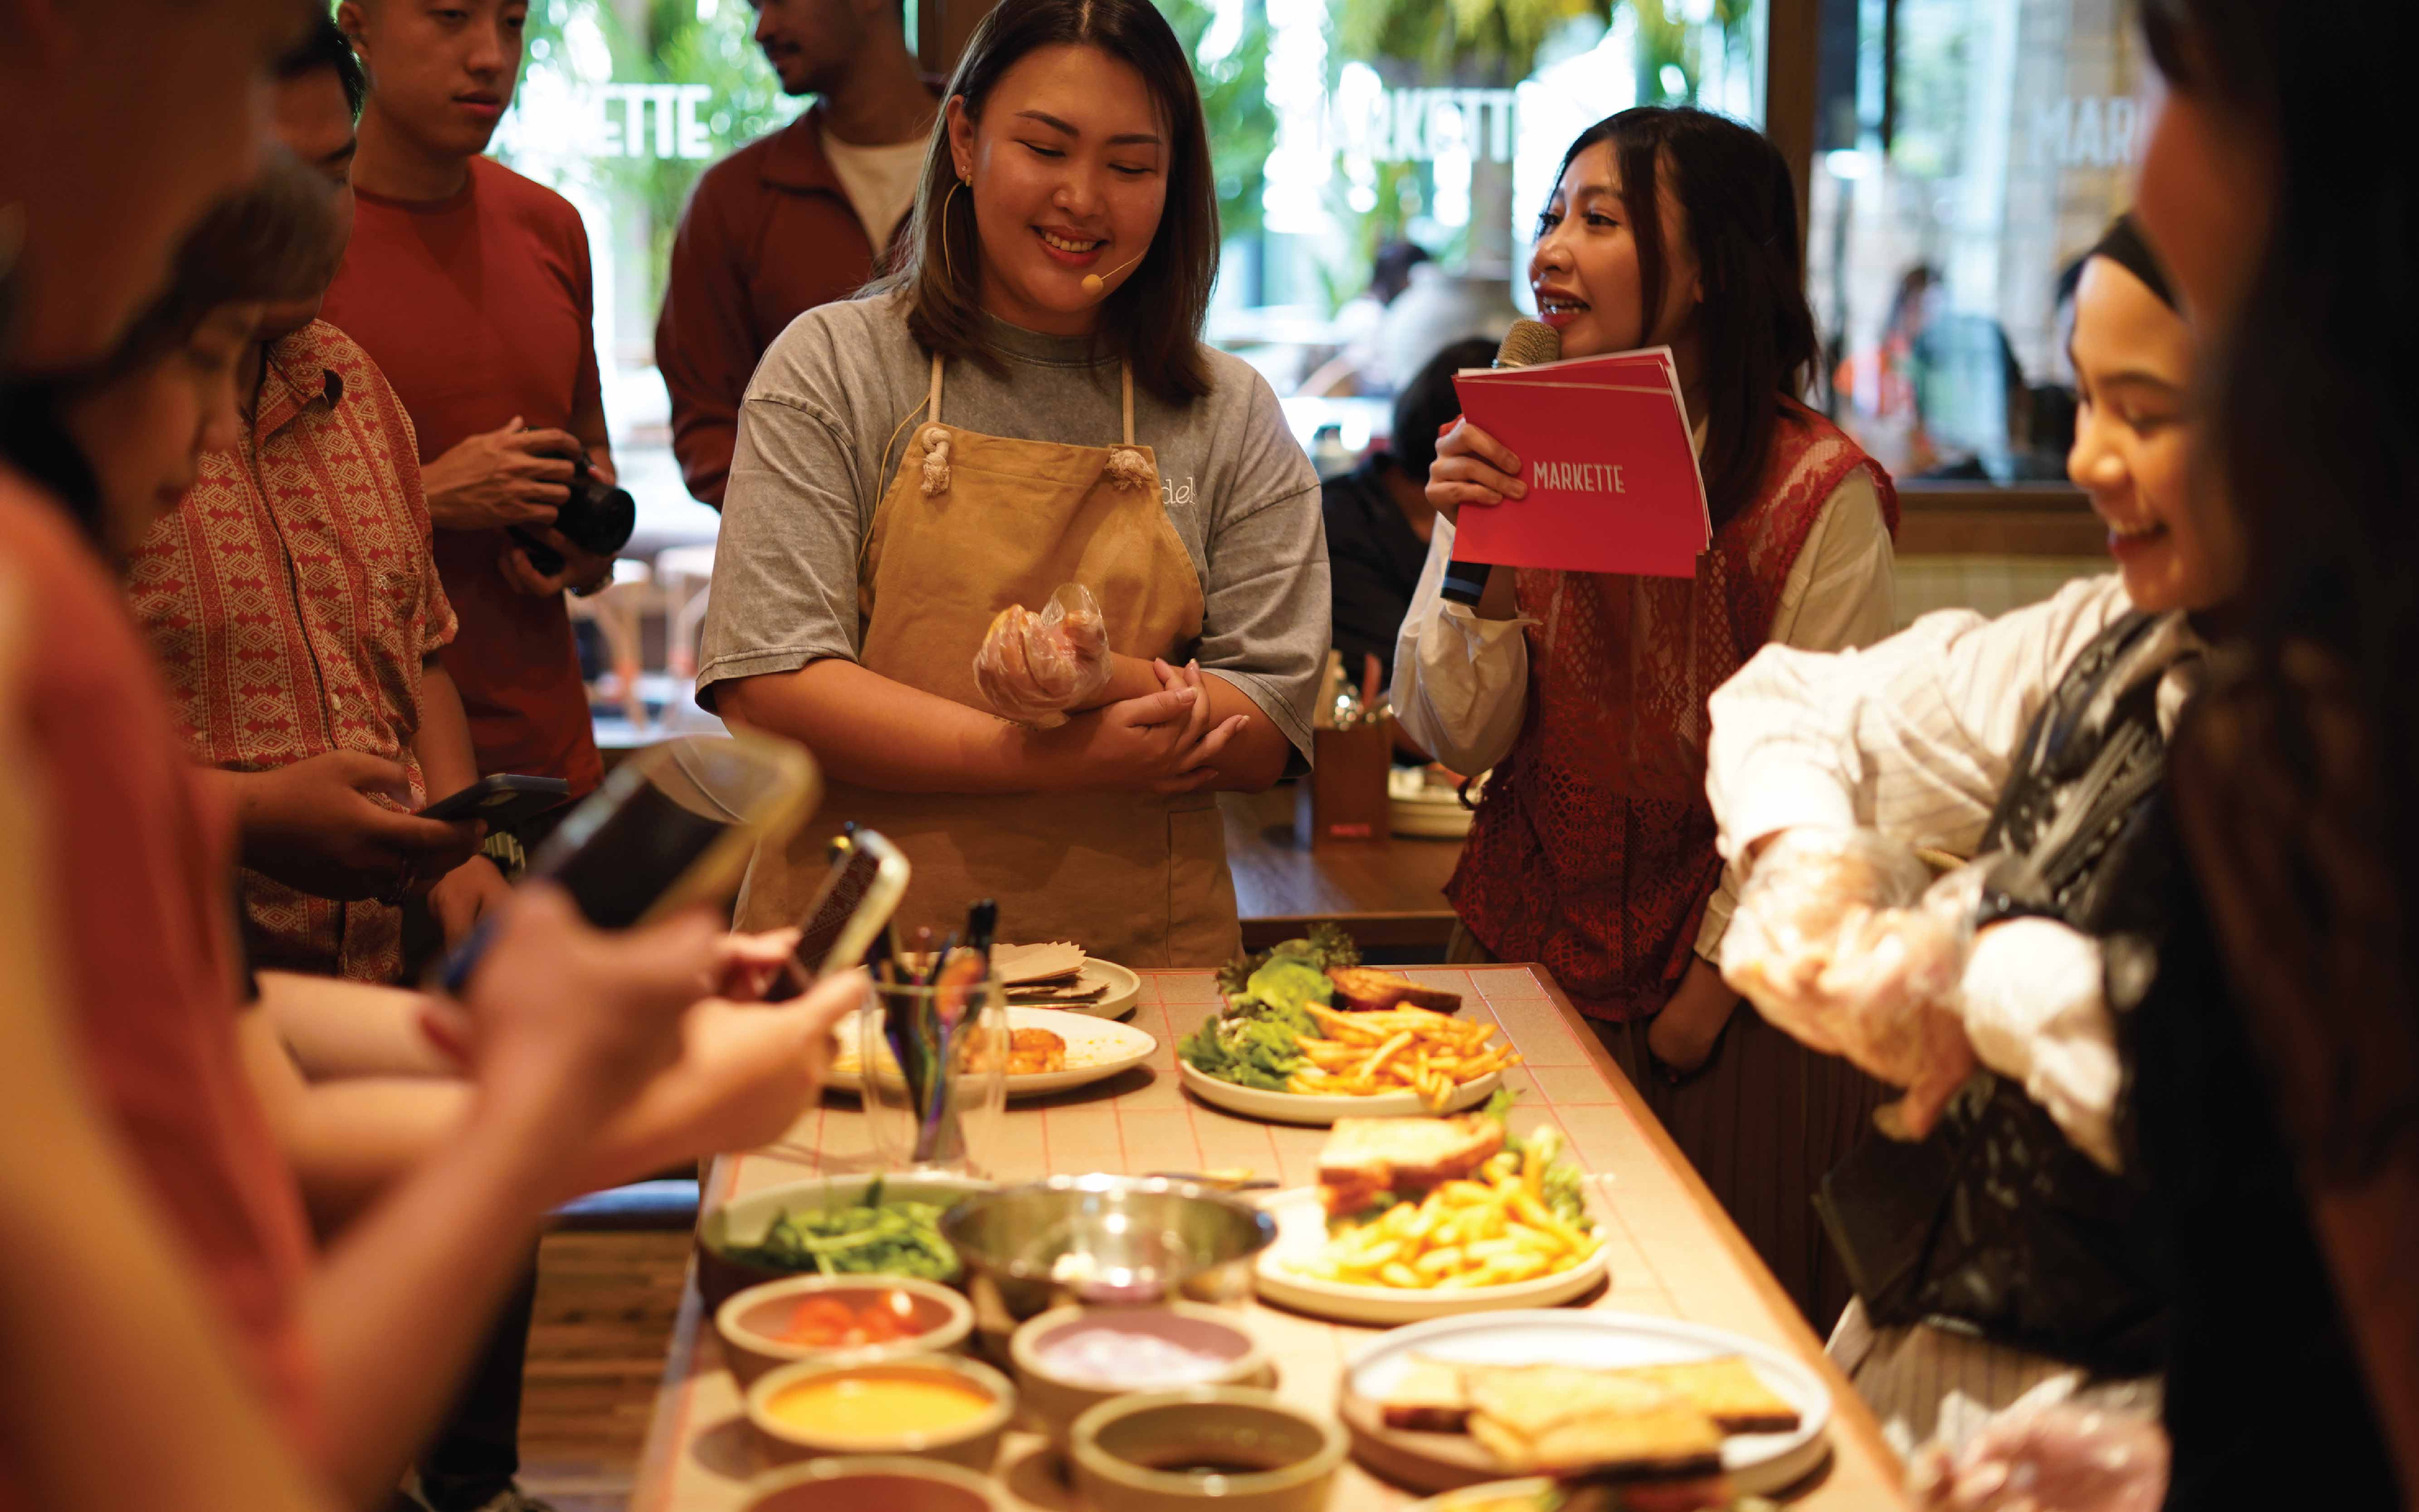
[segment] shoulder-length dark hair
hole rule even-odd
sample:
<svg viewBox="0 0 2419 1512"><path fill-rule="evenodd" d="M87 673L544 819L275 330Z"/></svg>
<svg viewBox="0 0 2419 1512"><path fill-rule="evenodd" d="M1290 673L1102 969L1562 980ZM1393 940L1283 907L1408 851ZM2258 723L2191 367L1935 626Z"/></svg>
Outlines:
<svg viewBox="0 0 2419 1512"><path fill-rule="evenodd" d="M2419 370L2410 356L2419 345L2419 155L2411 150L2406 70L2419 25L2411 0L2144 0L2143 20L2152 56L2171 85L2231 127L2263 139L2273 161L2270 222L2245 294L2223 329L2204 332L2200 487L2240 525L2245 566L2235 654L2178 741L2176 786L2198 862L2242 872L2242 847L2273 841L2294 855L2280 907L2230 917L2229 950L2246 984L2273 958L2307 961L2313 990L2264 1020L2290 1027L2261 1041L2275 1061L2288 1123L2321 1161L2321 1180L2365 1174L2390 1143L2419 1127L2419 888L2409 873L2419 846ZM2266 737L2230 748L2222 733L2247 725ZM2280 949L2315 940L2322 951Z"/></svg>
<svg viewBox="0 0 2419 1512"><path fill-rule="evenodd" d="M1132 274L1103 303L1097 341L1131 363L1137 383L1160 397L1179 404L1210 393L1212 380L1199 337L1219 263L1220 236L1215 185L1204 118L1190 58L1151 0L1005 0L978 22L948 90L978 122L994 85L1016 62L1039 49L1063 44L1096 48L1138 71L1164 116L1169 133L1165 205L1152 243ZM953 208L948 202L959 188L944 113L935 125L900 270L874 287L907 292L909 331L927 350L999 368L986 338L978 298L981 251L969 195Z"/></svg>
<svg viewBox="0 0 2419 1512"><path fill-rule="evenodd" d="M1669 188L1686 220L1685 231L1699 262L1703 302L1698 316L1707 392L1703 465L1712 522L1718 530L1752 501L1770 456L1774 424L1794 414L1782 401L1802 396L1817 352L1814 322L1804 290L1794 183L1783 157L1762 134L1725 116L1689 107L1638 107L1609 117L1582 132L1566 152L1557 182L1578 157L1601 143L1610 143L1640 265L1643 331L1655 330L1669 281L1658 185Z"/></svg>

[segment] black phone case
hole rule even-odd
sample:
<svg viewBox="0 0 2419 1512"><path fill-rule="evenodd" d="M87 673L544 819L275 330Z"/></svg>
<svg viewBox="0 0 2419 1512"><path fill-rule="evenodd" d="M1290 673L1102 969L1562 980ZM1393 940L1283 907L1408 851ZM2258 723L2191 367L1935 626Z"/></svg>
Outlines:
<svg viewBox="0 0 2419 1512"><path fill-rule="evenodd" d="M486 823L490 832L503 831L569 802L569 782L557 779L511 775L487 778L466 793L476 796L476 802L451 813L439 811L464 795L451 795L421 811L421 816L447 820L479 819Z"/></svg>

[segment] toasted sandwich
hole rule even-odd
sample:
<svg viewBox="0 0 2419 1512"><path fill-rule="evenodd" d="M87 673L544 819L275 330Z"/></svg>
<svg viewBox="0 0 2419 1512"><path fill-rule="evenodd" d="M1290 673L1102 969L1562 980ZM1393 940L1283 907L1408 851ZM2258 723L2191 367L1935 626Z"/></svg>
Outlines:
<svg viewBox="0 0 2419 1512"><path fill-rule="evenodd" d="M1405 1004L1448 1014L1458 1010L1462 1001L1460 995L1425 987L1402 975L1366 966L1331 967L1327 972L1333 990L1335 1008L1350 1011L1381 1011Z"/></svg>
<svg viewBox="0 0 2419 1512"><path fill-rule="evenodd" d="M1393 1390L1379 1404L1385 1427L1399 1429L1452 1433L1464 1431L1471 1410L1462 1381L1463 1366L1415 1355Z"/></svg>
<svg viewBox="0 0 2419 1512"><path fill-rule="evenodd" d="M1698 1476L1720 1472L1722 1432L1706 1413L1658 1384L1605 1371L1557 1365L1464 1368L1461 1379L1471 1406L1468 1431L1511 1470L1591 1473L1656 1478Z"/></svg>
<svg viewBox="0 0 2419 1512"><path fill-rule="evenodd" d="M1726 1433L1794 1431L1800 1424L1800 1413L1791 1402L1771 1390L1745 1358L1733 1355L1684 1363L1629 1367L1612 1373L1663 1387L1709 1416Z"/></svg>
<svg viewBox="0 0 2419 1512"><path fill-rule="evenodd" d="M1387 1193L1405 1199L1418 1197L1447 1180L1470 1177L1503 1147L1503 1122L1480 1113L1446 1118L1337 1119L1318 1160L1318 1188L1329 1215L1338 1216L1364 1211Z"/></svg>

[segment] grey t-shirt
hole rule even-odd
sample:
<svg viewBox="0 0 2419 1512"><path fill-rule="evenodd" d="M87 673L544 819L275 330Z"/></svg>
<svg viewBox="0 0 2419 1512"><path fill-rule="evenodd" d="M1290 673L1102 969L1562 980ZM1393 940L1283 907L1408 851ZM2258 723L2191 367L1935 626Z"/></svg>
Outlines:
<svg viewBox="0 0 2419 1512"><path fill-rule="evenodd" d="M907 332L899 295L823 305L800 315L770 347L750 381L741 409L702 641L698 696L709 708L717 681L789 671L824 658L859 656L858 561L877 507L906 451L930 387L930 357ZM1177 650L1240 687L1307 758L1312 701L1330 638L1331 594L1317 480L1264 378L1240 360L1211 350L1212 392L1179 407L1135 389L1135 441L1152 448L1162 473L1162 503L1203 585L1206 621L1198 645ZM994 322L992 332L1006 366L999 376L968 360L946 366L941 418L951 425L1006 438L1111 446L1121 438L1118 364L1094 359L1083 340L1046 336Z"/></svg>

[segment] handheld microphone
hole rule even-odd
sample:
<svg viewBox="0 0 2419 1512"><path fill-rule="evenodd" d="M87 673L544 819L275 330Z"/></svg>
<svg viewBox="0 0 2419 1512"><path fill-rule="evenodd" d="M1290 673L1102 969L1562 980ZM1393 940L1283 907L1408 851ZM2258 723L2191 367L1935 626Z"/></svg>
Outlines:
<svg viewBox="0 0 2419 1512"><path fill-rule="evenodd" d="M1108 281L1139 262L1149 251L1147 245L1144 252L1110 271L1106 276L1095 272L1085 275L1081 282L1082 286L1086 295L1097 300L1106 294Z"/></svg>
<svg viewBox="0 0 2419 1512"><path fill-rule="evenodd" d="M1516 320L1502 342L1492 366L1499 368L1520 367L1557 361L1561 357L1559 335L1553 329L1538 321L1524 318ZM1474 608L1478 604L1489 579L1492 564L1452 560L1447 563L1440 591L1444 599Z"/></svg>

